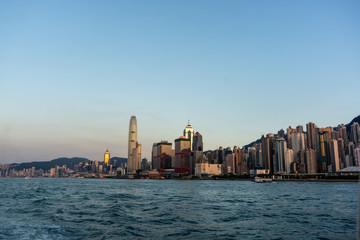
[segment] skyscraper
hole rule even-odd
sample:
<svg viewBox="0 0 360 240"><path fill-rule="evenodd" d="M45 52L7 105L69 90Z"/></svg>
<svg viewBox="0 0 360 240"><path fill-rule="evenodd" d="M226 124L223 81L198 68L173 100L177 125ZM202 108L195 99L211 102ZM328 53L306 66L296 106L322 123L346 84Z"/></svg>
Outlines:
<svg viewBox="0 0 360 240"><path fill-rule="evenodd" d="M306 172L310 174L314 174L317 173L316 153L314 149L306 149Z"/></svg>
<svg viewBox="0 0 360 240"><path fill-rule="evenodd" d="M324 131L320 131L319 134L319 169L321 173L325 173L328 171L329 157L329 153L328 149L329 139L328 132Z"/></svg>
<svg viewBox="0 0 360 240"><path fill-rule="evenodd" d="M190 143L190 139L189 139L185 137L181 137L177 139L175 139L175 168L189 168L189 172L190 170L191 165L190 160L190 149L191 145Z"/></svg>
<svg viewBox="0 0 360 240"><path fill-rule="evenodd" d="M330 143L330 153L331 161L332 171L334 172L338 172L340 169L340 165L338 149L338 144L337 140L333 139Z"/></svg>
<svg viewBox="0 0 360 240"><path fill-rule="evenodd" d="M351 126L351 136L350 134L351 141L355 143L356 146L359 143L360 139L360 125L356 122L354 122Z"/></svg>
<svg viewBox="0 0 360 240"><path fill-rule="evenodd" d="M137 121L136 116L131 116L129 126L128 150L128 154L127 171L128 172L130 173L140 169L141 165L141 144L138 144L137 139Z"/></svg>
<svg viewBox="0 0 360 240"><path fill-rule="evenodd" d="M315 124L311 122L310 121L307 125L306 123L307 133L307 147L310 149L314 149L315 151L316 147L315 128Z"/></svg>
<svg viewBox="0 0 360 240"><path fill-rule="evenodd" d="M152 169L158 169L162 168L166 169L171 168L171 159L172 147L172 143L168 143L168 141L161 141L161 142L153 144L153 154Z"/></svg>
<svg viewBox="0 0 360 240"><path fill-rule="evenodd" d="M292 149L288 149L287 148L285 157L286 173L288 174L293 172L293 162L294 162L293 158L294 154L293 156L293 151Z"/></svg>
<svg viewBox="0 0 360 240"><path fill-rule="evenodd" d="M273 161L274 173L285 173L286 171L286 165L285 156L286 158L287 145L285 139L281 138L278 138L274 140L274 145L275 153L274 151Z"/></svg>
<svg viewBox="0 0 360 240"><path fill-rule="evenodd" d="M109 165L110 155L109 151L107 150L109 149L107 149L104 155L104 161L107 166Z"/></svg>
<svg viewBox="0 0 360 240"><path fill-rule="evenodd" d="M193 137L193 144L192 151L203 151L203 146L202 135L198 132L196 132Z"/></svg>
<svg viewBox="0 0 360 240"><path fill-rule="evenodd" d="M274 135L272 134L267 134L267 136L266 137L262 136L261 140L262 146L262 157L264 165L263 167L266 169L268 169L272 174L273 172L273 141Z"/></svg>
<svg viewBox="0 0 360 240"><path fill-rule="evenodd" d="M188 124L184 130L184 136L188 139L190 140L190 149L192 152L193 148L193 141L194 131L191 125L190 126L190 121L188 121Z"/></svg>

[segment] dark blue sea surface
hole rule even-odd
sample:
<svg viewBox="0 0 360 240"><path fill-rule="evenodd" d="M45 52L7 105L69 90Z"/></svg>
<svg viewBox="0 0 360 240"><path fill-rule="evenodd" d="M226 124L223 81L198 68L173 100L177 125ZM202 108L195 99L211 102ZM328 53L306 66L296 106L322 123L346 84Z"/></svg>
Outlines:
<svg viewBox="0 0 360 240"><path fill-rule="evenodd" d="M148 180L92 179L34 179L0 179L0 239L356 239L358 196L358 183L326 182L283 182L258 184L247 181Z"/></svg>

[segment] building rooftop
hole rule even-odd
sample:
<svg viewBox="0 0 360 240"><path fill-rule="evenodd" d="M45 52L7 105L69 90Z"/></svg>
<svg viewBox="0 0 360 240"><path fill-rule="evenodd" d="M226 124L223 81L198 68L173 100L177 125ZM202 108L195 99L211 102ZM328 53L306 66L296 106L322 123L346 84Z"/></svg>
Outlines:
<svg viewBox="0 0 360 240"><path fill-rule="evenodd" d="M360 172L360 166L350 166L352 167L348 167L340 170L339 172L347 173L348 172Z"/></svg>

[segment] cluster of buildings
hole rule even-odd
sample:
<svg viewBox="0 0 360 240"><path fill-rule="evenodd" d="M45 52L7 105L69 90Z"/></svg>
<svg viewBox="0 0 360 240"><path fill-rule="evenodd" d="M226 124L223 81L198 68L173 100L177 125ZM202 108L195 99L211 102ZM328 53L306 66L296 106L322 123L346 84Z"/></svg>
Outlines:
<svg viewBox="0 0 360 240"><path fill-rule="evenodd" d="M241 148L236 146L224 148L220 147L215 150L203 151L203 136L198 132L195 133L190 123L185 128L182 136L174 140L174 149L172 143L167 141L161 141L153 144L152 151L152 170L157 171L161 173L166 172L178 175L188 174L200 177L216 175L224 175L228 174L239 175L248 175L253 176L257 174L283 175L294 174L313 174L338 173L347 168L356 166L360 166L360 125L355 121L350 127L349 132L344 124L336 127L332 127L320 128L310 121L306 126L306 132L301 124L295 128L290 127L286 129L286 133L282 128L277 134L268 134L249 146Z"/></svg>
<svg viewBox="0 0 360 240"><path fill-rule="evenodd" d="M17 170L9 164L0 164L0 177L48 177L52 178L65 177L93 177L110 176L108 175L116 176L119 170L123 174L125 174L126 163L116 163L116 161L107 161L108 162L86 160L77 164L68 165L56 166L49 169L50 170L36 169L34 166L30 168L26 168L19 170ZM106 156L110 152L105 153L105 160L106 160Z"/></svg>
<svg viewBox="0 0 360 240"><path fill-rule="evenodd" d="M310 122L306 125L306 133L301 125L294 128L288 127L286 131L281 130L276 134L269 134L261 137L261 141L246 149L248 157L248 166L252 169L260 169L258 168L268 169L271 174L290 174L294 173L301 174L334 173L340 172L342 169L354 166L359 166L360 160L360 126L356 121L351 125L349 134L345 125L341 125L334 127L319 128L314 123Z"/></svg>
<svg viewBox="0 0 360 240"><path fill-rule="evenodd" d="M131 116L129 125L128 154L128 159L111 158L108 149L104 155L104 161L84 161L69 167L65 165L52 168L47 171L33 167L28 169L16 170L7 164L0 165L0 177L117 177L121 176L126 177L155 178L196 176L201 178L221 175L254 176L258 174L280 175L303 174L317 174L338 173L355 166L360 166L360 125L355 121L348 130L344 124L334 127L320 128L310 121L306 126L306 132L301 124L295 128L287 127L286 132L282 129L275 134L269 133L253 143L242 148L236 146L204 151L203 142L203 137L199 132L195 132L189 121L183 132L183 135L174 140L174 144L167 141L161 141L153 144L152 149L151 163L145 158L141 160L141 146L137 139L137 120L135 116Z"/></svg>

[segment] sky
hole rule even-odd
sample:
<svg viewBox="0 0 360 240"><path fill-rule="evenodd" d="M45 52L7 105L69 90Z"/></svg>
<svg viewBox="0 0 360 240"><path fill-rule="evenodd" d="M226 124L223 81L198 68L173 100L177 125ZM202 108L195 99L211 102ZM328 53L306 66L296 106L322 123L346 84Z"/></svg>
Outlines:
<svg viewBox="0 0 360 240"><path fill-rule="evenodd" d="M360 114L360 1L307 0L301 1L243 1L185 0L147 1L143 0L101 1L88 0L70 1L36 1L0 0L0 164L7 163L50 160L61 157L82 157L103 161L105 150L109 149L111 156L126 157L130 116L136 115L138 123L138 140L142 145L143 157L150 158L152 144L161 140L172 141L182 135L189 119L194 129L203 135L204 149L215 149L220 146L226 147L243 146L261 137L261 134L274 133L289 126L305 125L311 121L321 127L345 124Z"/></svg>

